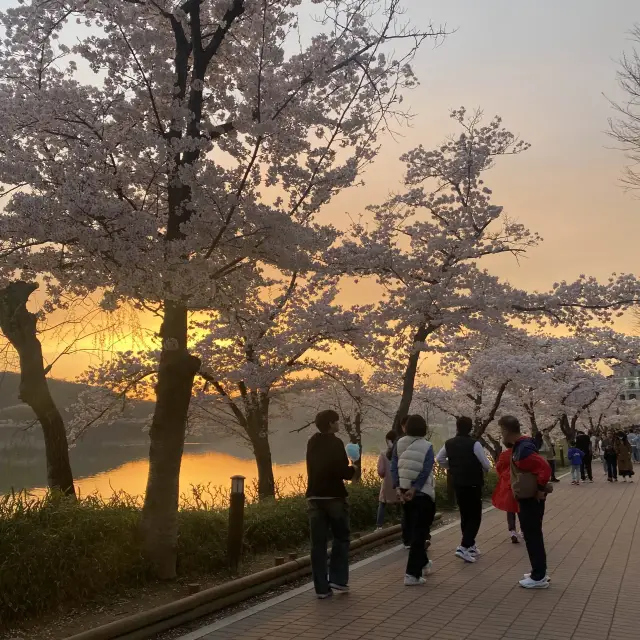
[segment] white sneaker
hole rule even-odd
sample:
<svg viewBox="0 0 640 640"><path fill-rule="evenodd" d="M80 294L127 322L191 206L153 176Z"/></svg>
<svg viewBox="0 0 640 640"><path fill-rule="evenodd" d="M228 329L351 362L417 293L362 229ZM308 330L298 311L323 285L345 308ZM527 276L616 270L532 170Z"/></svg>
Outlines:
<svg viewBox="0 0 640 640"><path fill-rule="evenodd" d="M549 581L545 579L538 581L533 580L529 577L519 581L520 586L526 589L547 589L550 585Z"/></svg>
<svg viewBox="0 0 640 640"><path fill-rule="evenodd" d="M411 546L411 545L404 544L403 547L406 550L410 550Z"/></svg>
<svg viewBox="0 0 640 640"><path fill-rule="evenodd" d="M459 546L455 552L455 556L462 559L467 563L476 563L476 558L470 553L468 549Z"/></svg>
<svg viewBox="0 0 640 640"><path fill-rule="evenodd" d="M425 576L430 575L433 569L433 561L429 560L423 570L423 576Z"/></svg>
<svg viewBox="0 0 640 640"><path fill-rule="evenodd" d="M519 544L520 540L518 534L515 530L513 530L509 532L510 539L513 544Z"/></svg>
<svg viewBox="0 0 640 640"><path fill-rule="evenodd" d="M333 583L330 583L330 588L334 591L340 593L347 593L351 590L350 589L348 585L342 585L335 583L331 582Z"/></svg>
<svg viewBox="0 0 640 640"><path fill-rule="evenodd" d="M551 582L551 578L548 573L543 580L546 580L547 582ZM529 573L525 573L524 576L525 579L530 578L531 574Z"/></svg>
<svg viewBox="0 0 640 640"><path fill-rule="evenodd" d="M482 555L480 549L475 545L474 545L468 549L468 551L472 556L476 558Z"/></svg>
<svg viewBox="0 0 640 640"><path fill-rule="evenodd" d="M417 578L414 576L406 574L404 580L404 586L416 586L423 585L427 582L423 577Z"/></svg>

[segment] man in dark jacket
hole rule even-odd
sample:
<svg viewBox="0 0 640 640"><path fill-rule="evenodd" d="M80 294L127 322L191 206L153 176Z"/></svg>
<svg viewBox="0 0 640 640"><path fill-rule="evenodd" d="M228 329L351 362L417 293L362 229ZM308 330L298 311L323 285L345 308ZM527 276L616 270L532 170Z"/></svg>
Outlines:
<svg viewBox="0 0 640 640"><path fill-rule="evenodd" d="M530 438L522 435L518 419L513 416L503 416L499 421L504 443L513 445L511 463L511 477L512 489L518 502L520 523L532 568L530 574L525 574L524 579L519 582L520 586L529 589L545 589L549 587L549 578L547 574L546 554L542 528L548 484L551 477L551 469L547 461L537 451L534 441ZM529 495L519 495L517 487L526 485L533 489Z"/></svg>
<svg viewBox="0 0 640 640"><path fill-rule="evenodd" d="M581 431L579 431L576 437L576 447L582 451L584 455L581 464L581 477L584 483L588 476L589 482L593 482L592 467L593 454L592 449L590 436Z"/></svg>
<svg viewBox="0 0 640 640"><path fill-rule="evenodd" d="M335 411L327 410L319 413L314 421L319 431L309 439L306 458L308 479L307 496L309 511L311 542L311 560L314 585L318 598L323 599L332 595L333 591L342 592L348 591L349 568L348 559L350 543L349 510L347 500L347 492L344 481L352 479L356 469L350 465L343 443L336 435L339 424L339 416ZM333 535L332 549L329 567L329 576L327 576L327 547L329 529Z"/></svg>
<svg viewBox="0 0 640 640"><path fill-rule="evenodd" d="M437 463L446 468L451 475L460 512L462 537L461 544L456 550L455 555L469 563L475 562L480 553L476 545L476 538L481 524L482 512L482 492L484 484L484 475L490 468L490 464L486 457L481 443L470 436L473 426L471 418L463 416L458 418L456 422L457 435L447 441L436 457Z"/></svg>

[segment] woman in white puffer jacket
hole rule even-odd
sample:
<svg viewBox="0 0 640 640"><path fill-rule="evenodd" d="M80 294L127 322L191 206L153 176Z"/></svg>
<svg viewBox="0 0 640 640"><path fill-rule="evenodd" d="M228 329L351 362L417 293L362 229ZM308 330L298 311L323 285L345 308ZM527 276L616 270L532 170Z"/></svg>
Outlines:
<svg viewBox="0 0 640 640"><path fill-rule="evenodd" d="M403 504L407 533L410 540L410 548L404 583L408 586L424 584L424 576L431 571L432 563L428 558L425 544L430 535L430 530L435 514L435 485L433 473L434 461L433 445L426 439L427 427L426 422L422 416L412 414L407 421L405 431L406 435L397 442L391 462L391 472L398 495Z"/></svg>

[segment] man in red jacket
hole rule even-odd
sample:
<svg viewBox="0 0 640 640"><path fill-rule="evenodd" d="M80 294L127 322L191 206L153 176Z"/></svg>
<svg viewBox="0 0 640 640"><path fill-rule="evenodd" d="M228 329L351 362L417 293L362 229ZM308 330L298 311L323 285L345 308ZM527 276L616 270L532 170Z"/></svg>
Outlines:
<svg viewBox="0 0 640 640"><path fill-rule="evenodd" d="M551 469L546 459L539 454L532 439L522 435L518 419L512 416L503 416L499 421L504 442L513 445L512 454L512 487L519 506L519 518L531 565L531 574L525 574L524 579L520 581L520 586L529 589L545 589L549 587L549 577L547 573L546 555L542 527L549 481L551 477ZM533 485L533 493L527 496L518 496L514 487L521 484L513 478L524 475L535 478L537 488Z"/></svg>

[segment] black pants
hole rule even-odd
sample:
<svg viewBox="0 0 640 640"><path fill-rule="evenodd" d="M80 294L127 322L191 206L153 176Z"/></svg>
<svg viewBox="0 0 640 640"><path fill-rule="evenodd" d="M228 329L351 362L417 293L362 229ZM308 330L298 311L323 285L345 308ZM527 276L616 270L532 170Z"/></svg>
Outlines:
<svg viewBox="0 0 640 640"><path fill-rule="evenodd" d="M476 537L480 528L482 516L482 486L456 486L455 491L461 519L461 527L462 537L461 546L468 549L476 544Z"/></svg>
<svg viewBox="0 0 640 640"><path fill-rule="evenodd" d="M581 478L584 482L587 477L590 481L593 479L592 472L592 463L593 457L591 453L584 454L581 464Z"/></svg>
<svg viewBox="0 0 640 640"><path fill-rule="evenodd" d="M406 570L406 574L418 578L422 576L422 572L428 561L428 556L425 547L426 540L430 538L430 531L436 511L435 503L429 496L422 494L416 494L412 500L404 503L405 524L410 543L410 548Z"/></svg>
<svg viewBox="0 0 640 640"><path fill-rule="evenodd" d="M346 500L336 498L321 500L309 500L309 512L311 543L311 561L313 580L316 593L321 594L328 593L330 589L329 582L341 585L348 585L349 575L349 557L350 539L349 506ZM327 548L330 531L333 536L331 554L327 576Z"/></svg>
<svg viewBox="0 0 640 640"><path fill-rule="evenodd" d="M507 519L508 529L510 532L516 530L516 513L514 512L507 512Z"/></svg>
<svg viewBox="0 0 640 640"><path fill-rule="evenodd" d="M551 469L552 474L551 479L554 480L556 479L556 460L554 459L548 459L548 462Z"/></svg>
<svg viewBox="0 0 640 640"><path fill-rule="evenodd" d="M519 518L522 531L531 565L531 578L534 580L542 580L546 575L547 571L546 554L543 535L542 526L545 508L545 500L538 500L534 498L518 500L520 509Z"/></svg>
<svg viewBox="0 0 640 640"><path fill-rule="evenodd" d="M610 456L605 459L607 464L608 480L617 479L617 456Z"/></svg>

